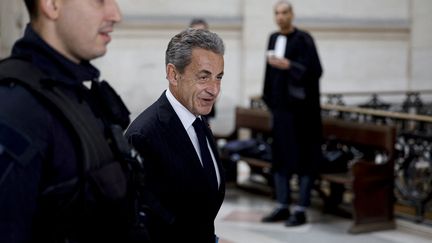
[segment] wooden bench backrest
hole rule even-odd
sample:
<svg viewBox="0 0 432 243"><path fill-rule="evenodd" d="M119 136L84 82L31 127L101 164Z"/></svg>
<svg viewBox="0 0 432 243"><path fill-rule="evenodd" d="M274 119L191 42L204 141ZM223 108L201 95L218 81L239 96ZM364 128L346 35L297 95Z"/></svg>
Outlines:
<svg viewBox="0 0 432 243"><path fill-rule="evenodd" d="M271 119L270 114L268 111L257 109L244 108L240 107L236 107L235 124L235 129L237 130L240 128L248 128L254 131L259 132L267 133L271 132Z"/></svg>
<svg viewBox="0 0 432 243"><path fill-rule="evenodd" d="M352 122L328 118L323 118L323 133L325 139L332 137L350 144L365 145L365 146L377 148L377 149L386 151L390 156L394 156L394 150L396 135L396 130L395 126L388 125L368 124Z"/></svg>
<svg viewBox="0 0 432 243"><path fill-rule="evenodd" d="M384 125L360 123L329 118L323 118L323 135L325 139L332 137L334 137L341 141L344 141L350 144L365 145L369 147L373 147L387 152L390 155L394 155L394 148L396 136L396 130L395 126L389 125ZM248 128L254 131L259 132L267 133L271 132L271 113L265 110L246 108L240 107L236 107L235 124L235 128L236 132L240 128Z"/></svg>

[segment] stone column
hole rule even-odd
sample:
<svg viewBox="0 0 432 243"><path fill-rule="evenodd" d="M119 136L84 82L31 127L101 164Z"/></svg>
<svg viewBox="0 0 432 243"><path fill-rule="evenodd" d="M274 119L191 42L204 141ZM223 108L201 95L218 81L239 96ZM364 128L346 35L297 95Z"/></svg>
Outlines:
<svg viewBox="0 0 432 243"><path fill-rule="evenodd" d="M13 44L22 34L22 32L28 20L27 13L23 1L9 0L2 0L0 3L0 58L7 57L10 53Z"/></svg>
<svg viewBox="0 0 432 243"><path fill-rule="evenodd" d="M432 17L431 13L432 9L432 1L428 0L411 0L412 12L411 43L411 61L410 65L411 77L411 88L419 90L426 89L431 90L432 72L431 66L432 60L432 34L431 29Z"/></svg>
<svg viewBox="0 0 432 243"><path fill-rule="evenodd" d="M277 29L277 27L274 23L273 12L273 5L275 1L249 0L244 1L243 10L243 42L242 47L243 49L242 82L241 86L243 87L241 96L243 96L242 105L247 106L249 105L249 101L251 96L261 95L263 86L265 63L265 55L269 34Z"/></svg>

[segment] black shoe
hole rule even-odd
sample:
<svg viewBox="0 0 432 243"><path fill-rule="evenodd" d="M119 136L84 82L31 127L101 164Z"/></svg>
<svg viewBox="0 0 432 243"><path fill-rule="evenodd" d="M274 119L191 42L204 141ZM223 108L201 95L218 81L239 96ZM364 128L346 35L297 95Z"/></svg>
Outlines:
<svg viewBox="0 0 432 243"><path fill-rule="evenodd" d="M285 220L285 226L289 227L293 226L297 226L305 224L307 222L306 217L306 216L305 212L296 212L290 216L286 222Z"/></svg>
<svg viewBox="0 0 432 243"><path fill-rule="evenodd" d="M265 222L275 222L285 220L289 218L290 216L290 212L288 208L278 208L274 210L273 211L273 212L261 219L263 220L260 221Z"/></svg>

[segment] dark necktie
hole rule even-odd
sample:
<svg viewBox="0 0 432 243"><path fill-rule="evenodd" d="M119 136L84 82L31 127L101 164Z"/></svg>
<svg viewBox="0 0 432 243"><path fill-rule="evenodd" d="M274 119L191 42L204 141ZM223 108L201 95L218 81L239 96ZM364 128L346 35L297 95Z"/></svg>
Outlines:
<svg viewBox="0 0 432 243"><path fill-rule="evenodd" d="M204 122L199 118L195 118L197 119L193 122L193 126L197 135L199 143L200 150L202 163L203 163L203 167L211 183L214 188L218 188L217 184L217 180L215 170L214 164L207 144L205 127Z"/></svg>

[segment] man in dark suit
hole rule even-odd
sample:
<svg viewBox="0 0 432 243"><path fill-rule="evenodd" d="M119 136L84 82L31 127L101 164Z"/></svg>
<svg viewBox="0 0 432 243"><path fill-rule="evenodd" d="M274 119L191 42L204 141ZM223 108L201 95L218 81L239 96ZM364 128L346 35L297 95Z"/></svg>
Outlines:
<svg viewBox="0 0 432 243"><path fill-rule="evenodd" d="M320 106L319 79L322 73L322 69L318 55L312 36L308 33L296 28L292 23L294 15L292 5L287 1L283 0L276 3L274 10L276 22L281 30L271 34L268 46L268 54L265 76L263 98L272 113L273 119L273 142L272 146L273 156L273 169L275 182L276 196L279 206L271 213L263 218L263 222L270 222L285 220L285 226L294 226L301 225L307 222L305 210L310 205L310 196L315 177L318 173L319 163L321 159L321 137L322 136ZM292 203L290 183L293 173L297 175L299 186L299 197L291 213L289 207Z"/></svg>
<svg viewBox="0 0 432 243"><path fill-rule="evenodd" d="M129 142L144 156L148 187L160 201L162 207L171 215L173 220L168 223L151 221L149 232L155 242L187 242L214 243L217 239L214 228L214 220L222 204L225 192L224 175L213 138L212 134L204 118L210 111L220 91L220 86L224 68L224 45L222 39L212 32L190 28L174 36L169 43L166 52L166 76L169 82L169 87L154 104L149 107L134 120L126 133Z"/></svg>

